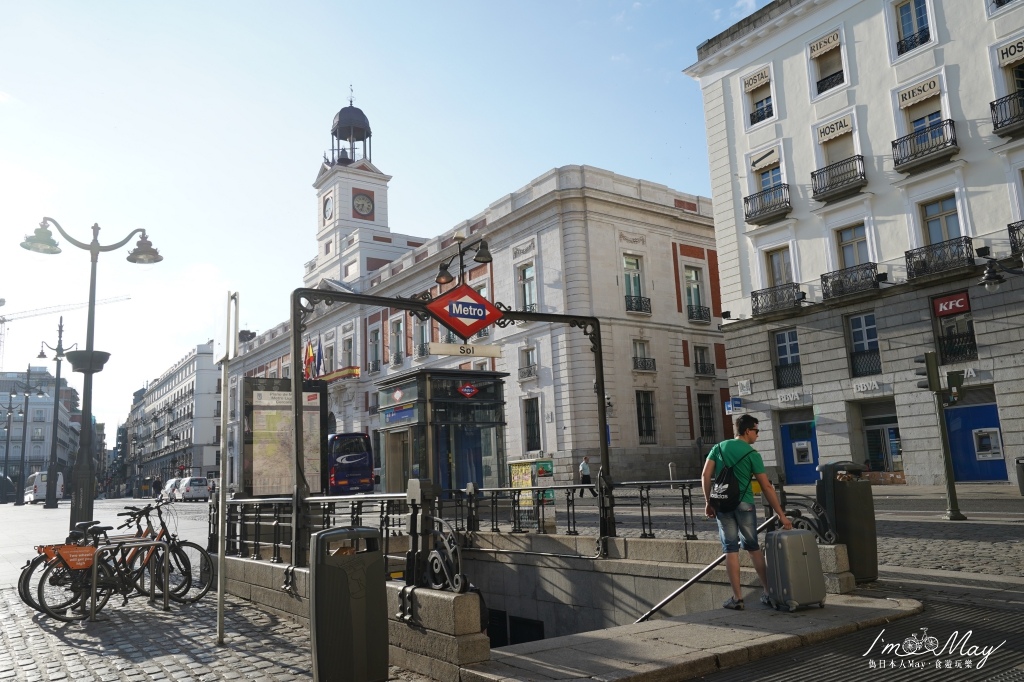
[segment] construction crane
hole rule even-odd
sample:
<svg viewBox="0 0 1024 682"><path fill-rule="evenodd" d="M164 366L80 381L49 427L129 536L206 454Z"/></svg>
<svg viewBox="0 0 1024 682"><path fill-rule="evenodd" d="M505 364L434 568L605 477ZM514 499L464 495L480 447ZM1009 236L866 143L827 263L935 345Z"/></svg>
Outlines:
<svg viewBox="0 0 1024 682"><path fill-rule="evenodd" d="M7 322L13 320L56 313L86 307L88 303L81 303L69 304L13 313L6 315L0 315L0 372L3 368L3 362ZM96 302L96 305L119 302L130 300L130 296L121 296L101 300Z"/></svg>

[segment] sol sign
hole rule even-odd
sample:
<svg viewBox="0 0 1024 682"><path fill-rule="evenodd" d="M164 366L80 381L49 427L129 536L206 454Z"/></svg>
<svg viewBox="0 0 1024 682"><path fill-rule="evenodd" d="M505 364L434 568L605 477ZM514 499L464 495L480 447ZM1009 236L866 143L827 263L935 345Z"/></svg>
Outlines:
<svg viewBox="0 0 1024 682"><path fill-rule="evenodd" d="M933 299L933 310L936 317L942 317L957 314L965 313L970 311L970 304L968 292L965 291L955 294Z"/></svg>

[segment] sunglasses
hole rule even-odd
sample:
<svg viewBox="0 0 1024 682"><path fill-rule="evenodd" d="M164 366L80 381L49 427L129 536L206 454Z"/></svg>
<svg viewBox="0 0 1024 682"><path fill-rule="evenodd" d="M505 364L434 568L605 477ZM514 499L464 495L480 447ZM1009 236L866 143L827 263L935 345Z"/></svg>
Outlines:
<svg viewBox="0 0 1024 682"><path fill-rule="evenodd" d="M750 430L756 433L759 433L759 429L757 428L752 428L748 430Z"/></svg>

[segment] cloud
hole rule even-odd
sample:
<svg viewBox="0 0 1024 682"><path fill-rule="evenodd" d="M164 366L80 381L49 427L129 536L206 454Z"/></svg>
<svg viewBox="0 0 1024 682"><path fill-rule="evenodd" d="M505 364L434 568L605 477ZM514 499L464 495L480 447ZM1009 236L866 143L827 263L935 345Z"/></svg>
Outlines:
<svg viewBox="0 0 1024 682"><path fill-rule="evenodd" d="M757 0L738 0L733 6L730 13L733 19L740 19L752 13L756 8L757 4Z"/></svg>
<svg viewBox="0 0 1024 682"><path fill-rule="evenodd" d="M716 22L720 21L722 14L722 10L720 9L715 9L712 14L712 19Z"/></svg>
<svg viewBox="0 0 1024 682"><path fill-rule="evenodd" d="M628 56L624 53L618 53L620 54L615 54L610 57L610 61L617 63L628 63L630 60Z"/></svg>

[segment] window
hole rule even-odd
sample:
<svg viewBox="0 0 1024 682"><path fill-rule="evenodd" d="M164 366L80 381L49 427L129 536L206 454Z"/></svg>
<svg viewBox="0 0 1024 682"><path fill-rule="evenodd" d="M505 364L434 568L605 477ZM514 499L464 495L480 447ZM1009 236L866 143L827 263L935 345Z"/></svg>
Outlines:
<svg viewBox="0 0 1024 682"><path fill-rule="evenodd" d="M840 34L838 28L836 30L811 44L810 48L812 65L816 83L815 88L816 94L821 94L842 84L845 80L842 57Z"/></svg>
<svg viewBox="0 0 1024 682"><path fill-rule="evenodd" d="M44 437L43 434L44 429L40 427L34 427L32 433L32 440L43 440Z"/></svg>
<svg viewBox="0 0 1024 682"><path fill-rule="evenodd" d="M928 244L932 245L960 237L961 233L955 199L952 195L923 205L922 208L926 239Z"/></svg>
<svg viewBox="0 0 1024 682"><path fill-rule="evenodd" d="M539 398L528 398L523 401L524 415L525 449L528 451L539 451L541 448L540 429Z"/></svg>
<svg viewBox="0 0 1024 682"><path fill-rule="evenodd" d="M710 356L708 347L698 346L694 346L694 361L695 363L704 365L709 364L709 358Z"/></svg>
<svg viewBox="0 0 1024 682"><path fill-rule="evenodd" d="M649 343L647 340L639 339L632 340L633 354L633 369L641 371L656 371L656 362L654 358L650 356Z"/></svg>
<svg viewBox="0 0 1024 682"><path fill-rule="evenodd" d="M345 337L342 342L342 363L344 367L350 367L354 366L353 347L353 337Z"/></svg>
<svg viewBox="0 0 1024 682"><path fill-rule="evenodd" d="M769 287L781 286L785 284L790 284L793 280L789 249L788 247L784 247L766 252L766 261Z"/></svg>
<svg viewBox="0 0 1024 682"><path fill-rule="evenodd" d="M369 334L369 341L368 345L369 359L371 363L375 362L379 362L381 349L380 342L380 329L372 329Z"/></svg>
<svg viewBox="0 0 1024 682"><path fill-rule="evenodd" d="M796 329L794 329L777 332L774 334L775 339L774 343L776 354L777 363L781 365L800 364L798 336Z"/></svg>
<svg viewBox="0 0 1024 682"><path fill-rule="evenodd" d="M970 300L968 292L964 291L933 300L933 311L936 316L940 336L939 341L941 364L957 363L977 358L977 347L974 333L973 318L970 309Z"/></svg>
<svg viewBox="0 0 1024 682"><path fill-rule="evenodd" d="M822 144L825 164L830 165L835 164L855 156L854 138L852 133L837 136Z"/></svg>
<svg viewBox="0 0 1024 682"><path fill-rule="evenodd" d="M478 294L483 298L489 300L488 287L486 283L482 283L484 284L477 285L473 287Z"/></svg>
<svg viewBox="0 0 1024 682"><path fill-rule="evenodd" d="M414 336L415 352L417 357L424 357L428 355L429 333L429 321L418 321L414 327Z"/></svg>
<svg viewBox="0 0 1024 682"><path fill-rule="evenodd" d="M404 358L403 350L405 345L404 321L401 319L397 319L391 321L390 330L390 344L391 360L392 364L400 364Z"/></svg>
<svg viewBox="0 0 1024 682"><path fill-rule="evenodd" d="M518 269L518 294L522 311L531 312L537 312L537 296L534 264L530 263L522 266Z"/></svg>
<svg viewBox="0 0 1024 682"><path fill-rule="evenodd" d="M633 339L633 356L636 358L649 358L649 342L645 340L639 340Z"/></svg>
<svg viewBox="0 0 1024 682"><path fill-rule="evenodd" d="M333 244L329 241L328 241L324 243L324 254L326 255L330 254L331 250L331 245Z"/></svg>
<svg viewBox="0 0 1024 682"><path fill-rule="evenodd" d="M518 374L520 380L532 379L537 377L537 352L535 347L524 348L520 352L520 364Z"/></svg>
<svg viewBox="0 0 1024 682"><path fill-rule="evenodd" d="M691 267L685 267L684 274L686 297L686 302L688 306L703 306L703 302L701 290L702 274L700 269Z"/></svg>
<svg viewBox="0 0 1024 682"><path fill-rule="evenodd" d="M698 412L699 428L701 437L704 442L713 442L717 440L715 426L713 402L713 396L706 394L698 394Z"/></svg>
<svg viewBox="0 0 1024 682"><path fill-rule="evenodd" d="M636 391L636 402L639 444L657 444L656 432L654 391Z"/></svg>
<svg viewBox="0 0 1024 682"><path fill-rule="evenodd" d="M875 323L875 317L872 312L871 314L852 316L849 319L851 345L853 352L873 351L877 351L878 347L877 329Z"/></svg>
<svg viewBox="0 0 1024 682"><path fill-rule="evenodd" d="M335 369L335 348L333 344L329 344L324 349L324 366L323 371L326 373L332 373Z"/></svg>
<svg viewBox="0 0 1024 682"><path fill-rule="evenodd" d="M863 225L839 229L836 233L839 251L841 269L851 268L869 262L865 229Z"/></svg>
<svg viewBox="0 0 1024 682"><path fill-rule="evenodd" d="M759 177L760 187L761 191L770 189L782 184L781 169L778 165L761 171Z"/></svg>
<svg viewBox="0 0 1024 682"><path fill-rule="evenodd" d="M898 38L897 49L897 54L901 55L914 49L930 40L930 35L928 23L927 9L925 0L909 0L895 5Z"/></svg>
<svg viewBox="0 0 1024 682"><path fill-rule="evenodd" d="M45 414L43 409L34 409L33 421L40 422L45 421Z"/></svg>
<svg viewBox="0 0 1024 682"><path fill-rule="evenodd" d="M640 297L643 295L642 286L642 280L641 261L639 257L626 255L623 259L624 265L625 295L628 297Z"/></svg>

